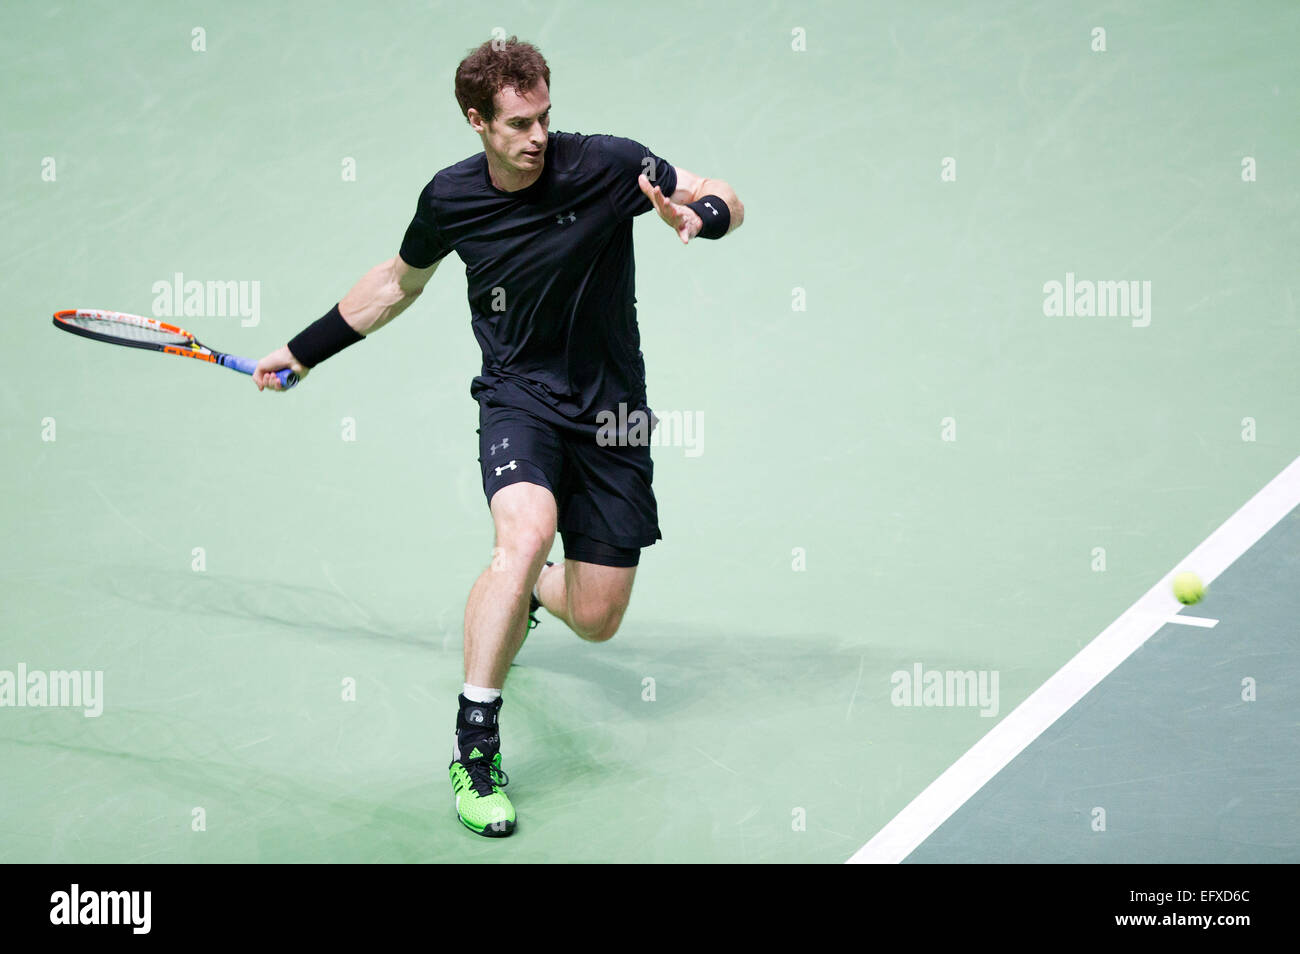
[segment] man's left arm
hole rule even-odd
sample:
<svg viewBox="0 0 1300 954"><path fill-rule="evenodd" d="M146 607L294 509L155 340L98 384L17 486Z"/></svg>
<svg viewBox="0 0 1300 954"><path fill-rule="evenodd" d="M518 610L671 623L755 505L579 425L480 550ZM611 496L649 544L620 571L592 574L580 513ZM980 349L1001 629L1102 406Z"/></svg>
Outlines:
<svg viewBox="0 0 1300 954"><path fill-rule="evenodd" d="M675 167L676 186L671 196L664 196L657 185L653 186L643 173L638 180L642 192L651 200L662 219L672 226L684 243L702 233L705 238L720 238L740 227L744 219L744 207L730 185L723 180L701 177L681 167Z"/></svg>

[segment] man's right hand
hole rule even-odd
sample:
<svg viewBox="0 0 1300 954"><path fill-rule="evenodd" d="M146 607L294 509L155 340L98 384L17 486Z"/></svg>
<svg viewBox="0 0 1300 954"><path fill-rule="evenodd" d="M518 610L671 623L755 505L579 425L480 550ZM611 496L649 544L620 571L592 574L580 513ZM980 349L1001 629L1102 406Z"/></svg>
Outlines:
<svg viewBox="0 0 1300 954"><path fill-rule="evenodd" d="M259 391L268 388L278 391L284 390L276 374L280 370L288 368L296 374L300 381L307 376L309 369L297 361L286 345L260 359L252 376L254 382Z"/></svg>

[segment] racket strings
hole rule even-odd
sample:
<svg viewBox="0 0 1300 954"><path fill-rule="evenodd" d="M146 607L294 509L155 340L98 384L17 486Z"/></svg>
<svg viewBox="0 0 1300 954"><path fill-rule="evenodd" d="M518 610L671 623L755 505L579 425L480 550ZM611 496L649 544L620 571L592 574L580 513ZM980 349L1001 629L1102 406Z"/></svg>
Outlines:
<svg viewBox="0 0 1300 954"><path fill-rule="evenodd" d="M96 317L76 315L62 319L67 323L99 335L134 341L165 345L169 344L180 345L189 345L192 339L188 336L156 328L133 324L122 321Z"/></svg>

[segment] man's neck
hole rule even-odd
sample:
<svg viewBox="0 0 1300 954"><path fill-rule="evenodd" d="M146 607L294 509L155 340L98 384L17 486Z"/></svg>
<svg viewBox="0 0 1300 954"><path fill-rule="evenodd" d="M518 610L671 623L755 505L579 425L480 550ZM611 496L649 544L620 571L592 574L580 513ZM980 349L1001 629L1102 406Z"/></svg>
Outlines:
<svg viewBox="0 0 1300 954"><path fill-rule="evenodd" d="M519 191L536 183L541 176L544 169L545 156L543 152L543 159L536 170L523 172L509 168L495 159L492 154L487 155L489 177L494 187L502 191L509 192Z"/></svg>

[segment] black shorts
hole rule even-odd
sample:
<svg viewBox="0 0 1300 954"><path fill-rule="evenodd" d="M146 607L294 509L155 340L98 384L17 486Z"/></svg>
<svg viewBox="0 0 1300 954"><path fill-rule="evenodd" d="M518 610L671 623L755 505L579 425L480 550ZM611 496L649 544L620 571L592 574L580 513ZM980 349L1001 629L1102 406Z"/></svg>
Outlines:
<svg viewBox="0 0 1300 954"><path fill-rule="evenodd" d="M663 538L658 525L657 504L652 488L653 468L649 445L621 444L602 446L597 439L598 427L553 419L521 406L525 400L512 400L511 388L480 395L479 459L487 502L503 487L523 481L547 487L555 497L566 559L611 566L637 566L641 549Z"/></svg>

